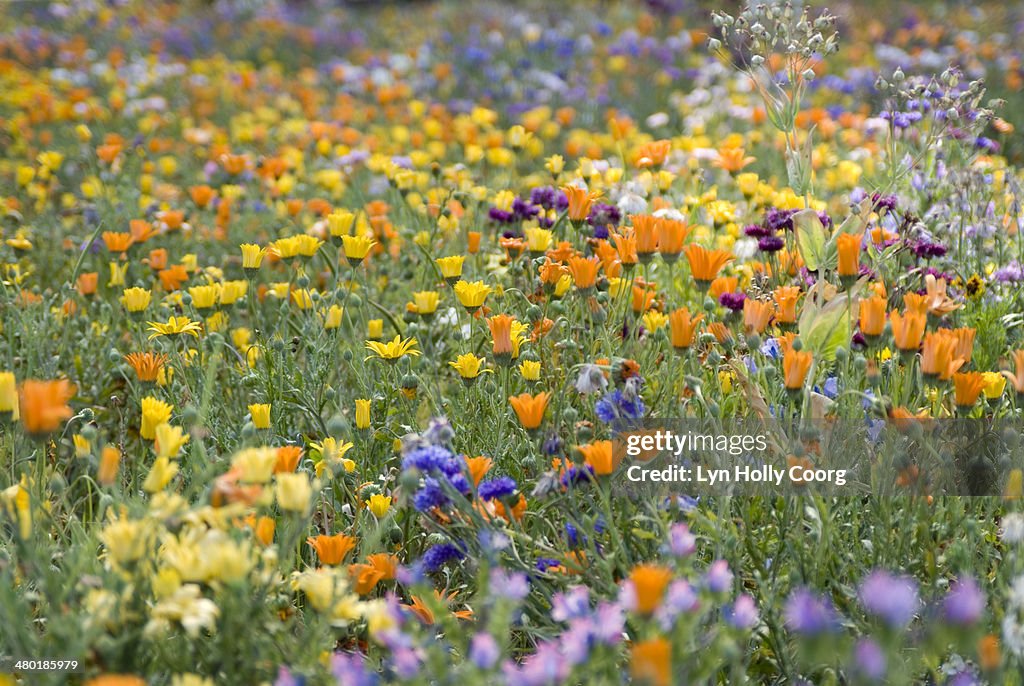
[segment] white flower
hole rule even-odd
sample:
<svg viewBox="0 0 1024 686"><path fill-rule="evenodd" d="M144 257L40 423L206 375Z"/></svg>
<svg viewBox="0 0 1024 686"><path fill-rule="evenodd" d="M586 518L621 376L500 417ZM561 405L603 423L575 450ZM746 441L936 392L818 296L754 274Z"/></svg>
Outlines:
<svg viewBox="0 0 1024 686"><path fill-rule="evenodd" d="M1024 516L1020 513L1010 513L1003 518L1001 536L1002 540L1008 543L1019 543L1024 542Z"/></svg>
<svg viewBox="0 0 1024 686"><path fill-rule="evenodd" d="M1018 657L1024 656L1024 627L1013 614L1007 614L1004 618L1002 624L1002 631L1003 645L1009 652Z"/></svg>
<svg viewBox="0 0 1024 686"><path fill-rule="evenodd" d="M576 390L582 394L598 393L602 392L607 388L608 382L602 371L598 366L591 364L584 364L581 369L575 385Z"/></svg>

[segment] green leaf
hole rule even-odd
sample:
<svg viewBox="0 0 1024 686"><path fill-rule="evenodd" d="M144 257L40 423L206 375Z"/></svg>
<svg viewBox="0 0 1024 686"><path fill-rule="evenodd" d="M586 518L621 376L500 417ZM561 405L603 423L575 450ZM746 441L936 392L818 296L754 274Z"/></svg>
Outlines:
<svg viewBox="0 0 1024 686"><path fill-rule="evenodd" d="M826 253L827 232L816 212L811 209L805 209L795 214L792 218L797 237L799 251L808 270L816 271L825 263Z"/></svg>
<svg viewBox="0 0 1024 686"><path fill-rule="evenodd" d="M852 293L841 293L822 306L815 301L817 285L809 295L799 323L799 334L805 349L812 351L817 358L829 361L834 360L836 349L841 345L848 345L851 334L850 324L852 305Z"/></svg>

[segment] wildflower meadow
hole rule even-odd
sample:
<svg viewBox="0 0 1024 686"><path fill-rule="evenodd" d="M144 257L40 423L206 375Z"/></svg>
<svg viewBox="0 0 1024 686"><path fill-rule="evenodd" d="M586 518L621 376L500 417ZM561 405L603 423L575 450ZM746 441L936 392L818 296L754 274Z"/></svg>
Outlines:
<svg viewBox="0 0 1024 686"><path fill-rule="evenodd" d="M1024 142L1024 6L1011 2L637 0L368 2L333 0L32 0L0 4L0 684L122 686L881 684L1024 684Z"/></svg>

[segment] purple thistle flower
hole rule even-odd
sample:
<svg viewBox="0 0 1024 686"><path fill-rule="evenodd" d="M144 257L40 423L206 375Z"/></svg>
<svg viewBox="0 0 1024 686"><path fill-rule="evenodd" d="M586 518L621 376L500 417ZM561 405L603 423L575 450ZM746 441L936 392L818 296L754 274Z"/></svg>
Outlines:
<svg viewBox="0 0 1024 686"><path fill-rule="evenodd" d="M832 633L838 631L840 627L839 618L830 601L823 597L815 594L806 588L800 588L791 595L786 603L784 612L786 625L795 633L807 635L813 635L827 632Z"/></svg>
<svg viewBox="0 0 1024 686"><path fill-rule="evenodd" d="M910 577L893 575L883 570L878 570L873 572L864 579L860 587L859 595L861 603L867 612L881 618L892 627L904 627L912 621L919 608L919 599L916 583Z"/></svg>
<svg viewBox="0 0 1024 686"><path fill-rule="evenodd" d="M985 609L986 600L984 594L974 579L968 576L953 583L943 602L943 614L949 622L959 625L968 625L976 623L981 617Z"/></svg>
<svg viewBox="0 0 1024 686"><path fill-rule="evenodd" d="M724 560L716 560L710 566L705 576L704 580L709 590L715 593L722 593L727 591L731 587L733 580L733 575L729 568L728 563Z"/></svg>
<svg viewBox="0 0 1024 686"><path fill-rule="evenodd" d="M776 252L782 249L785 245L785 241L781 236L775 235L762 237L758 241L758 249L763 252Z"/></svg>
<svg viewBox="0 0 1024 686"><path fill-rule="evenodd" d="M501 651L495 638L490 633L481 633L474 636L470 643L469 656L470 661L476 666L481 669L489 669L495 665L500 657Z"/></svg>
<svg viewBox="0 0 1024 686"><path fill-rule="evenodd" d="M759 614L754 601L750 595L746 594L742 594L737 599L733 605L725 610L726 621L735 628L743 630L747 630L756 626L759 619Z"/></svg>
<svg viewBox="0 0 1024 686"><path fill-rule="evenodd" d="M855 670L867 679L878 680L882 679L885 675L887 663L884 652L877 642L869 638L863 638L856 645L854 651Z"/></svg>

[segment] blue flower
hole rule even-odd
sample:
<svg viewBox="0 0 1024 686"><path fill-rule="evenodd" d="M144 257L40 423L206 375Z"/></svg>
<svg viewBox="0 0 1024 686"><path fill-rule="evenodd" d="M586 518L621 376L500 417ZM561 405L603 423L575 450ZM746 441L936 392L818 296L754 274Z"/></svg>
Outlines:
<svg viewBox="0 0 1024 686"><path fill-rule="evenodd" d="M478 492L481 499L486 500L500 499L508 497L514 494L517 489L517 485L514 479L507 477L497 477L483 482L479 485Z"/></svg>
<svg viewBox="0 0 1024 686"><path fill-rule="evenodd" d="M439 570L447 563L462 560L465 556L464 551L454 544L450 543L442 543L433 546L424 553L421 559L421 563L425 571L430 572L435 572Z"/></svg>

